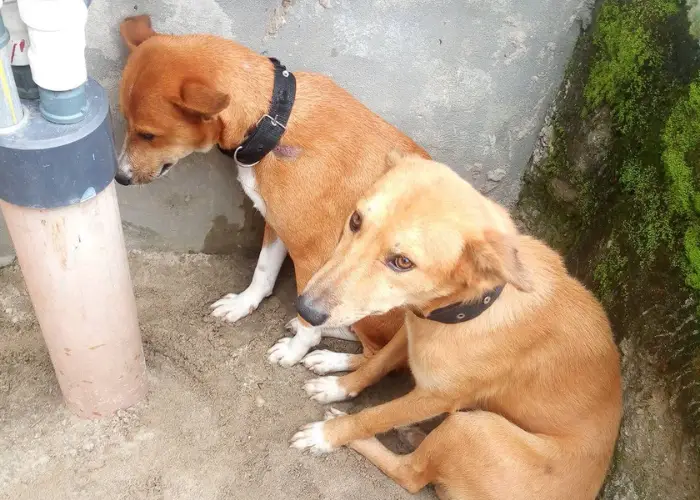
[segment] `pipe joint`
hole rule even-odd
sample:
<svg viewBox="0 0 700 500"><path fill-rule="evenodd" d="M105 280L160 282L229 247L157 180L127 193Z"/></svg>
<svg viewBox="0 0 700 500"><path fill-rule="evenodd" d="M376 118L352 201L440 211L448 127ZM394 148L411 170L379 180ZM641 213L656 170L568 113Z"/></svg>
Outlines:
<svg viewBox="0 0 700 500"><path fill-rule="evenodd" d="M56 208L80 203L93 197L107 187L112 181L116 172L117 163L108 100L105 90L91 78L84 87L84 97L89 103L85 118L77 124L63 125L48 122L41 117L38 109L42 103L35 101L24 101L28 111L28 119L21 126L21 133L0 135L0 165L5 165L0 170L0 199L19 206L37 208Z"/></svg>

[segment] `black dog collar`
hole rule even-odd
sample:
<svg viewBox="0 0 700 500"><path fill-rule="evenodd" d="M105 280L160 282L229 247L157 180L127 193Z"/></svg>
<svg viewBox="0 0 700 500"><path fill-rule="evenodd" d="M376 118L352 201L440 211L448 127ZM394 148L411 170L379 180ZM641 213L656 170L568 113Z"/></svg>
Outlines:
<svg viewBox="0 0 700 500"><path fill-rule="evenodd" d="M296 83L294 75L290 72L277 59L269 58L274 66L274 85L270 108L267 114L263 115L241 144L234 149L224 149L219 146L222 153L234 159L237 165L245 167L251 167L255 165L278 145L286 129L295 99Z"/></svg>
<svg viewBox="0 0 700 500"><path fill-rule="evenodd" d="M446 324L454 324L469 321L479 316L491 306L500 295L505 285L501 285L483 295L477 300L466 303L462 302L449 305L435 310L428 314L427 319Z"/></svg>

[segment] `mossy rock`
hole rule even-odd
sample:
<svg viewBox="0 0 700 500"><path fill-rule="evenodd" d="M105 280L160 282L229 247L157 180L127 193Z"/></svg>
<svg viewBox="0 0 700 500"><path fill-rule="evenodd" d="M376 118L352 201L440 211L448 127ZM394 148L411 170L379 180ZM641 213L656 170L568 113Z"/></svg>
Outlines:
<svg viewBox="0 0 700 500"><path fill-rule="evenodd" d="M515 212L521 224L565 255L569 269L595 292L607 309L618 341L625 347L625 421L611 480L602 498L700 498L697 437L700 431L700 177L700 46L691 34L700 24L698 1L689 6L679 0L604 0L597 5L594 24L580 38L547 128L546 151L536 151ZM669 415L660 418L654 411L661 393ZM666 477L670 463L688 481ZM663 420L666 432L651 432L652 423ZM658 389L647 395L648 386Z"/></svg>

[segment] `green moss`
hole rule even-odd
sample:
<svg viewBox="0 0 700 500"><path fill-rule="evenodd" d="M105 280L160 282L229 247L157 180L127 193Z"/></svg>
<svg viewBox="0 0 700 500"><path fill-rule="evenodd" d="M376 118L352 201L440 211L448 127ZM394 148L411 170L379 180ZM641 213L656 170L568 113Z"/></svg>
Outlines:
<svg viewBox="0 0 700 500"><path fill-rule="evenodd" d="M672 197L672 209L685 215L695 212L694 208L698 195L695 188L694 179L696 175L692 166L687 163L687 156L700 145L700 80L690 85L687 95L683 95L674 107L667 121L663 135L665 150L663 154L663 159L669 178L669 184Z"/></svg>
<svg viewBox="0 0 700 500"><path fill-rule="evenodd" d="M691 24L690 30L690 34L696 38L700 39L700 0L688 0L687 4L689 8L688 11L688 17Z"/></svg>
<svg viewBox="0 0 700 500"><path fill-rule="evenodd" d="M628 258L622 252L615 234L613 234L599 255L599 259L593 271L593 277L598 286L598 295L604 303L609 304L613 302L617 294L622 293L626 293L626 287L624 278L626 274L628 262Z"/></svg>
<svg viewBox="0 0 700 500"><path fill-rule="evenodd" d="M687 284L700 292L700 209L700 194L697 188L697 165L690 164L690 159L700 146L700 81L695 81L689 87L688 93L679 99L667 121L663 136L665 148L662 156L668 178L669 191L671 200L670 209L685 222L686 228L683 239L685 259L683 263Z"/></svg>
<svg viewBox="0 0 700 500"><path fill-rule="evenodd" d="M636 215L625 219L623 223L623 228L631 250L634 251L640 267L646 270L653 264L660 248L667 248L674 245L674 232L672 228L672 216L667 207L667 194L658 186L663 185L663 173L653 165L644 164L636 155L624 159L621 166L619 179L623 192L629 196L630 212Z"/></svg>
<svg viewBox="0 0 700 500"><path fill-rule="evenodd" d="M653 41L655 36L653 27L678 11L680 3L676 0L643 0L626 2L607 2L603 5L598 20L598 28L593 42L601 55L593 65L585 90L588 108L594 109L605 103L611 106L621 131L627 133L634 128L644 128L645 124L658 104L659 93L655 92L654 80L664 61L664 49Z"/></svg>
<svg viewBox="0 0 700 500"><path fill-rule="evenodd" d="M568 73L567 91L561 93L553 123L555 132L549 157L527 177L520 204L536 208L537 224L528 226L565 254L569 268L593 289L606 307L619 338L628 336L658 357L659 369L669 371L670 386L690 428L700 431L700 421L694 413L700 410L700 311L689 321L683 304L700 304L700 44L689 34L700 25L688 22L699 11L700 0L687 8L682 0L602 0L592 32L582 36ZM554 179L566 179L579 196L572 204L557 199L550 186ZM610 141L601 145L590 139L591 131L599 130L602 120L611 128Z"/></svg>

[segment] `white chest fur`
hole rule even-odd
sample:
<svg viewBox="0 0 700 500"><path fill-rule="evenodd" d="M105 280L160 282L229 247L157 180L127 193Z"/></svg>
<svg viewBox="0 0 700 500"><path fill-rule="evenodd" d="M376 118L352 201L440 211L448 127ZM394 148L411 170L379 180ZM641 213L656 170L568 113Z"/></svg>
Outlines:
<svg viewBox="0 0 700 500"><path fill-rule="evenodd" d="M238 179L245 193L252 201L255 209L257 209L265 218L266 212L266 206L264 200L257 190L257 185L254 167L246 167L238 166Z"/></svg>

